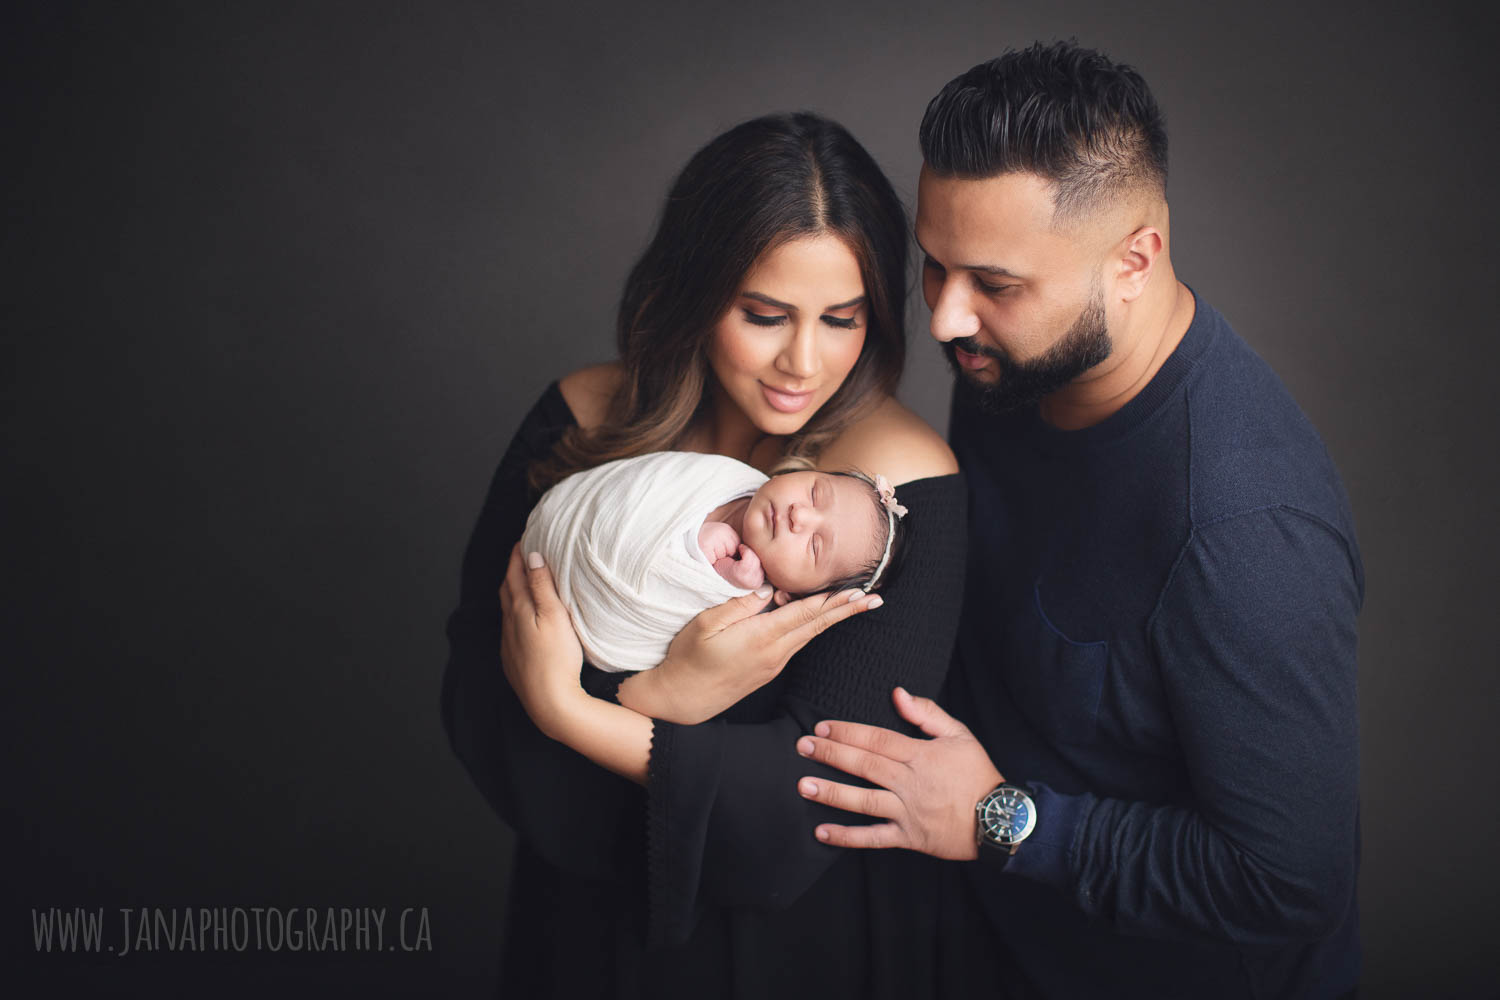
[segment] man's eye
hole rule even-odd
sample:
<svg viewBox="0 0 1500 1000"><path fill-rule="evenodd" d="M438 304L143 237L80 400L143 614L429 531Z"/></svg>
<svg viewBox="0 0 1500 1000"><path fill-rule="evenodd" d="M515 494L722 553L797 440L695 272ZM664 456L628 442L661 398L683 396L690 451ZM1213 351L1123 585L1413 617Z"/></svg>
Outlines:
<svg viewBox="0 0 1500 1000"><path fill-rule="evenodd" d="M975 276L974 281L977 288L986 294L995 295L1003 294L1016 286L1013 284L995 284L985 281L977 276Z"/></svg>
<svg viewBox="0 0 1500 1000"><path fill-rule="evenodd" d="M764 315L745 309L744 314L745 319L753 325L769 327L779 326L785 323L788 318L784 315Z"/></svg>

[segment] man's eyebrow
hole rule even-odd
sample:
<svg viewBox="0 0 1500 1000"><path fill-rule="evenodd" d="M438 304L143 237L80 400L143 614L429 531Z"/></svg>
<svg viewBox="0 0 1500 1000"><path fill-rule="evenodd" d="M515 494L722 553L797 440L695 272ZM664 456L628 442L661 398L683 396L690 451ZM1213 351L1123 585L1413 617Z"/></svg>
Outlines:
<svg viewBox="0 0 1500 1000"><path fill-rule="evenodd" d="M951 266L961 270L975 271L998 277L1007 277L1021 280L1022 276L1002 266L986 264L956 264ZM921 242L914 237L917 247L927 259L935 261L932 255L922 246Z"/></svg>
<svg viewBox="0 0 1500 1000"><path fill-rule="evenodd" d="M742 292L742 297L749 298L789 312L797 312L796 306L782 302L764 294L752 291ZM853 307L864 303L866 296L862 294L845 302L825 307L823 311L834 311Z"/></svg>

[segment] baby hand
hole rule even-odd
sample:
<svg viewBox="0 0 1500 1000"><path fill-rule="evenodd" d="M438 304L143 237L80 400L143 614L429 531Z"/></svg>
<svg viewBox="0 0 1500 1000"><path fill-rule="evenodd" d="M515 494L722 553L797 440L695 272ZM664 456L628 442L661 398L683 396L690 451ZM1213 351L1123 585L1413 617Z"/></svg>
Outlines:
<svg viewBox="0 0 1500 1000"><path fill-rule="evenodd" d="M729 524L719 521L707 521L701 526L698 537L698 543L701 550L710 563L717 565L720 560L727 559L732 561L740 544L740 536Z"/></svg>
<svg viewBox="0 0 1500 1000"><path fill-rule="evenodd" d="M740 544L738 548L738 559L727 557L717 560L714 565L715 570L730 583L747 590L753 590L763 585L765 577L761 563L755 552L746 545Z"/></svg>

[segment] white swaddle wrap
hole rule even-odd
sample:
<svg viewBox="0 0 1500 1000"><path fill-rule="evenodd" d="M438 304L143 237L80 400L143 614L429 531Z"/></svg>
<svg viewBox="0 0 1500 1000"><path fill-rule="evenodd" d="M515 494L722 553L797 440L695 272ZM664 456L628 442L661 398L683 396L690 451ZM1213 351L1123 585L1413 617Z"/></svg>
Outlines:
<svg viewBox="0 0 1500 1000"><path fill-rule="evenodd" d="M754 493L769 477L750 466L725 456L682 452L660 452L611 462L573 475L551 488L533 509L523 535L523 552L541 552L568 609L589 663L612 672L644 670L659 665L675 635L702 610L747 592L719 576L698 545L699 529L711 511L732 500Z"/></svg>

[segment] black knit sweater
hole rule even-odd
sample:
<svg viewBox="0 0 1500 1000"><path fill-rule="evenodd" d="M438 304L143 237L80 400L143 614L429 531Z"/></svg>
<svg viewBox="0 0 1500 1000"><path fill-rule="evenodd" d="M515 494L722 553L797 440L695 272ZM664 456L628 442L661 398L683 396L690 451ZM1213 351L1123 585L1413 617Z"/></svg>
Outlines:
<svg viewBox="0 0 1500 1000"><path fill-rule="evenodd" d="M518 834L503 957L502 996L720 996L921 997L934 992L935 863L908 852L843 852L813 839L816 823L851 817L801 798L795 784L802 775L843 777L795 754L795 741L821 719L848 719L907 730L890 703L893 686L934 696L944 681L956 629L965 560L966 493L958 474L900 485L900 500L909 508L907 556L899 576L883 589L886 606L843 623L808 644L779 677L714 720L693 727L655 721L648 780L644 790L538 733L500 672L498 590L511 549L537 496L526 484L526 469L576 421L554 383L526 416L497 471L464 559L460 605L449 620L450 655L444 679L442 715L455 751L492 807ZM584 685L595 696L612 697L622 677L585 666Z"/></svg>

